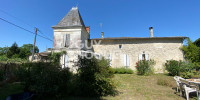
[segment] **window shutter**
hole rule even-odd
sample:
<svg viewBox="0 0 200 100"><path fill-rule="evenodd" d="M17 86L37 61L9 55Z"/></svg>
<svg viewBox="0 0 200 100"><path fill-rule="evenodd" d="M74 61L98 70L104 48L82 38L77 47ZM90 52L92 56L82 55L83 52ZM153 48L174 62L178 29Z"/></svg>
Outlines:
<svg viewBox="0 0 200 100"><path fill-rule="evenodd" d="M150 55L146 54L145 55L146 60L149 60L149 56Z"/></svg>
<svg viewBox="0 0 200 100"><path fill-rule="evenodd" d="M69 59L68 55L65 55L65 67L68 67Z"/></svg>
<svg viewBox="0 0 200 100"><path fill-rule="evenodd" d="M142 54L139 54L139 60L142 60Z"/></svg>
<svg viewBox="0 0 200 100"><path fill-rule="evenodd" d="M66 40L65 44L67 45L64 46L69 47L70 45L70 34L66 34Z"/></svg>
<svg viewBox="0 0 200 100"><path fill-rule="evenodd" d="M124 66L126 66L126 54L124 54Z"/></svg>
<svg viewBox="0 0 200 100"><path fill-rule="evenodd" d="M126 55L127 61L127 65L125 66L130 66L129 63L129 57L130 56Z"/></svg>
<svg viewBox="0 0 200 100"><path fill-rule="evenodd" d="M65 55L63 55L62 58L62 68L66 67L65 66Z"/></svg>
<svg viewBox="0 0 200 100"><path fill-rule="evenodd" d="M66 47L66 42L65 44L66 40L66 35L62 36L65 37L63 39L63 43L64 45L62 46Z"/></svg>

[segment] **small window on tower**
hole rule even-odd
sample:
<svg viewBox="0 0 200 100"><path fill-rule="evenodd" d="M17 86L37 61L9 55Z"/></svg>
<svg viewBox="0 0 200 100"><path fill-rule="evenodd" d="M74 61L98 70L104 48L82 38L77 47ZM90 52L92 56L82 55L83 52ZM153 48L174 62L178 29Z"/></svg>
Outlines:
<svg viewBox="0 0 200 100"><path fill-rule="evenodd" d="M119 45L119 48L122 49L122 45Z"/></svg>

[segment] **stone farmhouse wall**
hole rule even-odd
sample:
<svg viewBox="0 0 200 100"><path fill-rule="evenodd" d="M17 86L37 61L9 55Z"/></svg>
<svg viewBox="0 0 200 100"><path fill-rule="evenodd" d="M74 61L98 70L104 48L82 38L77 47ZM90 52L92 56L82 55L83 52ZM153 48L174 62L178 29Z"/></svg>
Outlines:
<svg viewBox="0 0 200 100"><path fill-rule="evenodd" d="M183 39L179 39L163 38L162 39L156 38L150 38L148 39L120 39L116 40L112 39L108 40L101 40L101 44L99 45L93 45L94 52L100 54L106 58L111 55L111 66L115 68L124 66L124 56L125 54L128 55L129 59L129 64L131 69L136 70L136 62L140 60L139 56L144 53L148 55L148 59L153 59L156 63L155 67L154 68L156 73L162 73L164 70L164 63L168 60L174 59L175 60L184 60L183 53L180 47L182 47L183 43L182 44ZM121 48L119 48L119 45L121 45Z"/></svg>

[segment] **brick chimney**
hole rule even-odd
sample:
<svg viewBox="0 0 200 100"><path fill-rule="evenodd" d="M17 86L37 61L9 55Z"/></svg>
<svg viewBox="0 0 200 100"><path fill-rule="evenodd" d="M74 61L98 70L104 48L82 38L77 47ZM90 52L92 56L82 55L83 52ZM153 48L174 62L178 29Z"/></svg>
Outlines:
<svg viewBox="0 0 200 100"><path fill-rule="evenodd" d="M89 34L90 32L90 27L88 26L86 26L86 30Z"/></svg>
<svg viewBox="0 0 200 100"><path fill-rule="evenodd" d="M104 32L101 32L101 38L104 38Z"/></svg>
<svg viewBox="0 0 200 100"><path fill-rule="evenodd" d="M149 27L150 33L150 37L154 37L153 34L153 27Z"/></svg>

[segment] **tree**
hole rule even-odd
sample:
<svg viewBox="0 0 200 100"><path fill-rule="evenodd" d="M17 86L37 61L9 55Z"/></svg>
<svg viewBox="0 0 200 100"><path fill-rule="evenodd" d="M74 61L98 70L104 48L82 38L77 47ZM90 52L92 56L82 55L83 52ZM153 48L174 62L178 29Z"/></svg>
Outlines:
<svg viewBox="0 0 200 100"><path fill-rule="evenodd" d="M21 47L20 48L19 57L23 59L26 58L32 54L33 48L33 44L25 44ZM39 53L39 50L37 46L35 46L35 53Z"/></svg>
<svg viewBox="0 0 200 100"><path fill-rule="evenodd" d="M0 47L0 56L4 55L8 52L9 48L10 47Z"/></svg>
<svg viewBox="0 0 200 100"><path fill-rule="evenodd" d="M195 64L197 68L195 69L200 69L200 48L195 45L193 44L195 43L191 43L193 42L189 39L187 40L188 42L188 44L183 46L182 49L184 51L184 55L187 60L190 61Z"/></svg>
<svg viewBox="0 0 200 100"><path fill-rule="evenodd" d="M15 41L9 49L7 53L7 57L10 58L14 55L17 54L19 54L20 51L16 42Z"/></svg>
<svg viewBox="0 0 200 100"><path fill-rule="evenodd" d="M196 40L193 44L194 44L198 47L200 47L200 38Z"/></svg>

